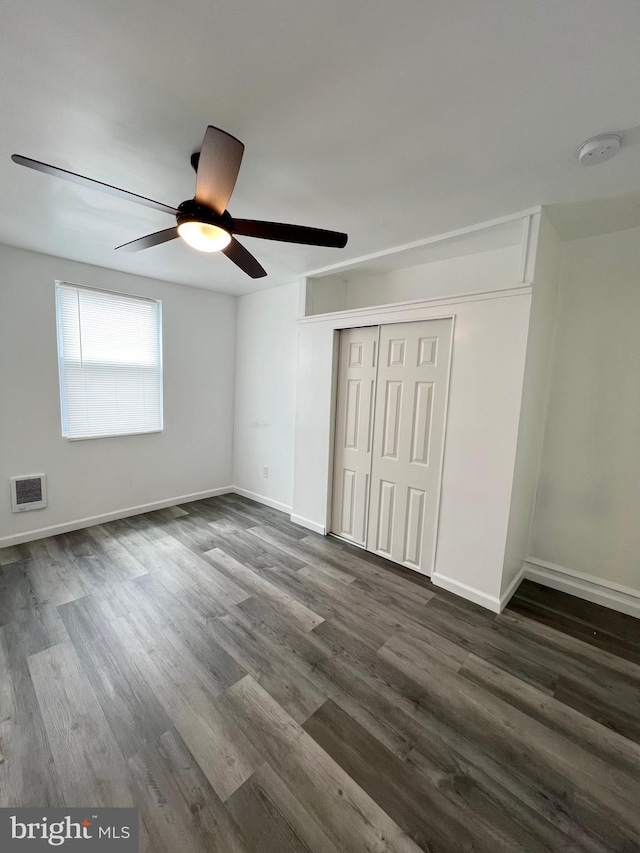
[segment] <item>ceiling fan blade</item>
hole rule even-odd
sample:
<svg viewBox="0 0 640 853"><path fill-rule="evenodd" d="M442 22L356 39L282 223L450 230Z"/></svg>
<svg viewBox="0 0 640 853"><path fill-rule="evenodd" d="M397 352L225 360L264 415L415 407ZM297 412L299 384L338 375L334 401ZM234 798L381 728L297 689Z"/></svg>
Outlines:
<svg viewBox="0 0 640 853"><path fill-rule="evenodd" d="M96 190L164 212L174 215L178 212L172 207L142 196L72 172L20 155L14 154L11 158L14 163L48 174L58 177L76 184Z"/></svg>
<svg viewBox="0 0 640 853"><path fill-rule="evenodd" d="M153 233L116 247L116 250L121 250L125 252L133 252L152 247L179 237L177 227L173 227L168 229L163 230Z"/></svg>
<svg viewBox="0 0 640 853"><path fill-rule="evenodd" d="M342 248L347 244L348 234L328 230L288 224L254 220L234 219L233 232L241 235L279 241L327 247Z"/></svg>
<svg viewBox="0 0 640 853"><path fill-rule="evenodd" d="M232 237L230 244L221 251L233 262L252 278L260 278L266 276L266 272L253 255L241 244Z"/></svg>
<svg viewBox="0 0 640 853"><path fill-rule="evenodd" d="M223 214L234 188L242 159L244 148L243 143L226 132L212 126L208 126L198 160L195 197L196 202L211 209L219 215Z"/></svg>

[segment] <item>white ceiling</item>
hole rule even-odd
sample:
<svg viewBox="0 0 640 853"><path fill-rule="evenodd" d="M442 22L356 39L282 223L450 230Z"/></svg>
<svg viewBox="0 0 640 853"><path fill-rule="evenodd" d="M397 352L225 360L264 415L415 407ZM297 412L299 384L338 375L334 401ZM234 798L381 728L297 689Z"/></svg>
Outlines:
<svg viewBox="0 0 640 853"><path fill-rule="evenodd" d="M0 90L2 97L0 241L129 272L238 294L287 283L310 270L540 204L566 204L626 194L640 186L640 148L637 129L640 112L640 5L634 0L345 0L107 0L24 0L4 5L0 41ZM9 158L15 151L175 205L193 194L194 176L188 161L210 122L241 138L247 149L229 211L235 216L271 219L347 231L351 237L345 250L309 248L242 238L269 272L268 278L253 283L222 256L202 256L178 241L134 254L114 254L113 246L173 224L170 217L15 166ZM578 167L574 151L587 137L608 130L624 131L622 153L600 167Z"/></svg>

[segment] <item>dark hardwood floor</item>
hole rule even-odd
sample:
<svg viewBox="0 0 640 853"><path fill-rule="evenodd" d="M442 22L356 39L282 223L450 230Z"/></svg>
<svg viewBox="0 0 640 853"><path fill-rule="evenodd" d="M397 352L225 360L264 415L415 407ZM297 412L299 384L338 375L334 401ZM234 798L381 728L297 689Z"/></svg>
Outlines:
<svg viewBox="0 0 640 853"><path fill-rule="evenodd" d="M500 617L432 586L425 578L291 524L283 514L236 496L223 496L0 551L0 806L140 806L141 850L168 853L251 853L402 851L510 853L514 851L638 851L640 847L640 634L637 621L526 582Z"/></svg>

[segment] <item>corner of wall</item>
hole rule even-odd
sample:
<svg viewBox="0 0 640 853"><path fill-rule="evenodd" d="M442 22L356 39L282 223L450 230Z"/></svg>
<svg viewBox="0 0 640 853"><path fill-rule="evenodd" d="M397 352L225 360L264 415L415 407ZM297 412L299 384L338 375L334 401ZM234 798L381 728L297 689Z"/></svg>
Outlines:
<svg viewBox="0 0 640 853"><path fill-rule="evenodd" d="M260 291L240 297L238 301L236 339L236 367L234 389L234 425L233 484L239 493L286 512L291 512L293 480L293 445L296 392L297 319L304 308L307 291L306 280Z"/></svg>
<svg viewBox="0 0 640 853"><path fill-rule="evenodd" d="M637 516L640 509L637 486L640 474L637 452L638 427L637 367L640 351L637 324L640 308L640 291L637 286L640 257L640 226L596 233L597 221L607 230L615 220L614 209L609 205L576 222L584 231L560 244L560 279L551 384L531 536L528 558L540 583L562 583L565 590L588 600L598 586L599 603L615 608L613 596L608 603L601 590L616 585L639 592Z"/></svg>
<svg viewBox="0 0 640 853"><path fill-rule="evenodd" d="M512 486L512 494L501 587L502 598L515 591L514 582L522 577L522 567L529 550L542 454L551 379L554 343L557 325L558 291L561 274L560 240L544 209L541 209L532 264L533 274L532 297L516 457Z"/></svg>

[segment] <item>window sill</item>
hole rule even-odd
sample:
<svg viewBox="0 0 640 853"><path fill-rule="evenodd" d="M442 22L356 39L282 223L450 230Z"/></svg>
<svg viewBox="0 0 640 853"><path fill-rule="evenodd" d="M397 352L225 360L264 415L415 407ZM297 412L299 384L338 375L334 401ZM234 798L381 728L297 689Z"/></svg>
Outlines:
<svg viewBox="0 0 640 853"><path fill-rule="evenodd" d="M117 437L143 435L158 434L163 432L163 428L159 429L133 432L111 433L97 435L75 436L61 436L68 441L84 441L96 439L101 439Z"/></svg>

